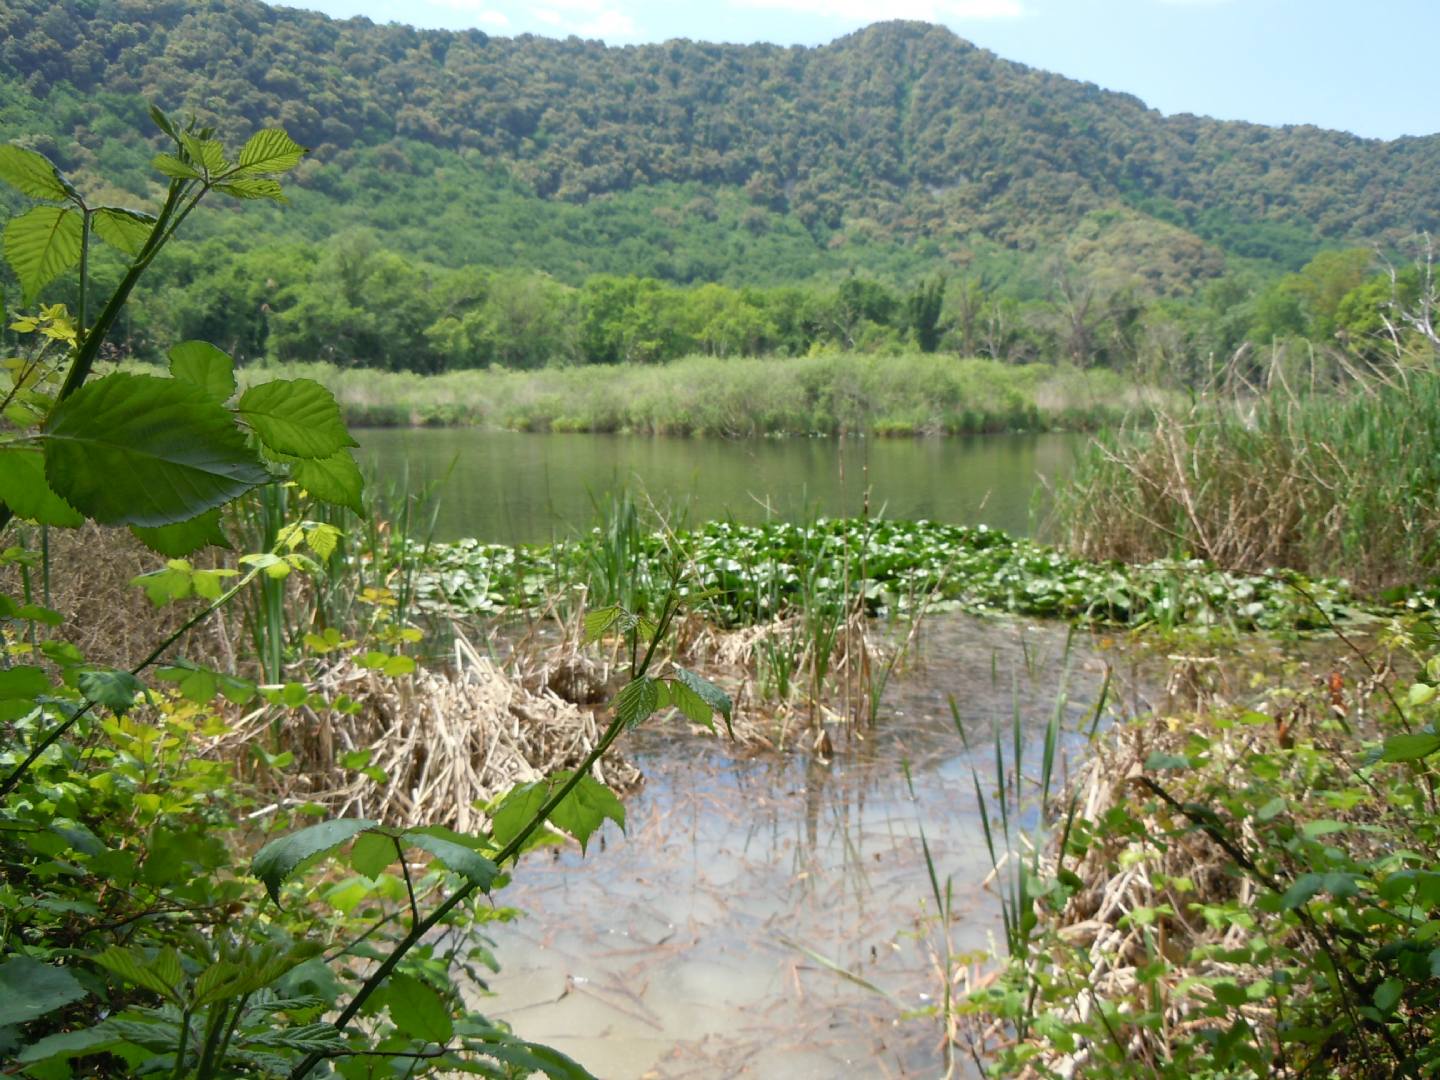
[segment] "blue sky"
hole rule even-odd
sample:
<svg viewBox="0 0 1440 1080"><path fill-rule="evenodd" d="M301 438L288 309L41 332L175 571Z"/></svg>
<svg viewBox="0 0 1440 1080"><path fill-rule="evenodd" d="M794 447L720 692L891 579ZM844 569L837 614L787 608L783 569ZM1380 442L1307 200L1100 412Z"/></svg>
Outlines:
<svg viewBox="0 0 1440 1080"><path fill-rule="evenodd" d="M335 16L366 15L375 20L449 29L477 27L493 34L579 35L621 45L677 38L814 45L881 19L908 18L940 23L1004 57L1134 94L1165 113L1186 112L1272 124L1311 123L1382 138L1440 132L1440 97L1436 93L1433 54L1440 37L1440 0L1080 0L709 0L700 4L670 0L289 0L286 6L307 7Z"/></svg>

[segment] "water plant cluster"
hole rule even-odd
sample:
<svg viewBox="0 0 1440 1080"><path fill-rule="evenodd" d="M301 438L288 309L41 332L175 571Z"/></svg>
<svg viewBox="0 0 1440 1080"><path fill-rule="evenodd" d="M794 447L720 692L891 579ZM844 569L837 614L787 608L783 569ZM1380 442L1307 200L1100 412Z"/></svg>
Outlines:
<svg viewBox="0 0 1440 1080"><path fill-rule="evenodd" d="M864 519L820 519L808 524L711 522L681 532L633 532L619 545L615 528L605 524L573 540L546 545L508 546L469 540L410 549L399 556L416 564L414 586L419 603L432 609L487 616L536 608L581 586L609 602L623 577L630 604L644 608L646 596L659 596L666 584L645 569L675 554L687 565L686 586L694 595L694 607L722 626L750 625L807 605L843 607L862 597L873 614L945 603L978 614L1006 613L1131 627L1224 626L1245 630L1309 630L1365 613L1346 583L1338 580L1310 581L1282 570L1246 576L1224 572L1197 560L1163 560L1137 566L1083 560L1052 547L986 527Z"/></svg>

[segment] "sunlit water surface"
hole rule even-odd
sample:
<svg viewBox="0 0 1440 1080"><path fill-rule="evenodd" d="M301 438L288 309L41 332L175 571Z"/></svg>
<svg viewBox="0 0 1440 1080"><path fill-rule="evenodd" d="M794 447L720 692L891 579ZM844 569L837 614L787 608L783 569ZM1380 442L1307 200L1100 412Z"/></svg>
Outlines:
<svg viewBox="0 0 1440 1080"><path fill-rule="evenodd" d="M990 870L969 758L951 716L951 698L972 739L985 748L974 760L984 786L993 771L992 732L1019 722L1033 737L1059 708L1076 724L1093 708L1110 654L1095 641L1058 625L947 614L926 623L916 664L891 681L876 725L841 740L828 759L807 753L738 757L726 743L663 730L640 731L627 745L647 781L627 802L627 831L608 825L583 858L578 851L529 854L500 900L525 912L516 923L491 927L501 968L481 1006L528 1038L557 1046L602 1078L937 1076L945 1067L938 1020L927 1014L943 991L936 952L944 934L955 952L989 949L1000 934L998 901L982 884ZM362 431L362 454L386 482L436 482L441 499L436 539L473 535L489 541L532 543L589 526L595 500L626 487L691 520L729 516L745 521L859 513L866 506L894 518L927 518L1028 532L1043 501L1043 484L1067 471L1079 440L1068 436L1006 436L944 440L766 440L738 442L443 431ZM943 927L937 919L921 831L942 884L952 888L952 921Z"/></svg>
<svg viewBox="0 0 1440 1080"><path fill-rule="evenodd" d="M697 521L728 517L751 523L774 519L802 521L816 514L834 517L859 515L865 508L893 519L925 519L962 524L983 524L1025 534L1045 505L1042 480L1055 481L1067 472L1084 437L1070 434L1002 435L931 439L796 438L724 440L581 434L533 434L462 429L386 429L359 431L360 455L381 490L403 484L412 491L432 484L439 498L436 540L473 536L491 543L543 542L590 526L596 502L625 488L678 519Z"/></svg>

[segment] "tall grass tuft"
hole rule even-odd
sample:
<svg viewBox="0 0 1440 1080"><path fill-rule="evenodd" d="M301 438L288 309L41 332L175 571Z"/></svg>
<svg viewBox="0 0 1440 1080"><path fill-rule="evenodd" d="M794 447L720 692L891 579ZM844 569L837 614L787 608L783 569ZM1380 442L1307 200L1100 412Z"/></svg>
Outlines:
<svg viewBox="0 0 1440 1080"><path fill-rule="evenodd" d="M1287 566L1312 576L1340 576L1369 591L1426 581L1436 575L1440 530L1440 372L1424 371L1354 381L1335 392L1293 393L1281 388L1260 396L1200 402L1184 412L1161 410L1156 426L1134 427L1098 438L1078 464L1069 487L1058 493L1055 518L1069 547L1090 558L1143 562L1174 556L1203 558L1231 571L1252 572Z"/></svg>
<svg viewBox="0 0 1440 1080"><path fill-rule="evenodd" d="M610 365L519 371L497 369L458 371L432 376L315 364L284 364L286 374L312 377L334 391L348 422L355 426L464 425L529 431L606 432L733 437L778 434L940 435L1051 429L1093 429L1153 404L1153 396L1114 372L1041 364L1012 365L990 360L931 354L882 355L836 353L802 357L722 358L695 356L663 365Z"/></svg>

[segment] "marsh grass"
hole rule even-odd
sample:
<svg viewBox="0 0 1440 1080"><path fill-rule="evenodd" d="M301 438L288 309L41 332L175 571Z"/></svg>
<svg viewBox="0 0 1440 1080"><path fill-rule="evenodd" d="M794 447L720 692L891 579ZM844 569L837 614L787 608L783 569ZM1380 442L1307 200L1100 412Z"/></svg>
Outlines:
<svg viewBox="0 0 1440 1080"><path fill-rule="evenodd" d="M1261 394L1227 395L1198 402L1185 411L1160 410L1155 425L1135 426L1098 438L1078 463L1069 486L1057 492L1054 519L1068 546L1086 557L1140 563L1168 557L1197 557L1234 572L1257 572L1276 567L1347 579L1367 592L1432 580L1440 560L1440 514L1434 494L1440 487L1440 372L1396 370L1383 377L1356 378L1334 392L1293 391L1282 385Z"/></svg>
<svg viewBox="0 0 1440 1080"><path fill-rule="evenodd" d="M249 374L313 378L333 390L351 426L478 426L526 431L607 432L734 437L855 433L902 436L1096 428L1153 408L1163 397L1138 387L1114 372L1042 364L1012 365L990 360L931 354L885 355L830 353L804 357L733 358L691 357L663 365L592 366L521 371L498 369L460 371L431 376L311 363L249 368Z"/></svg>

